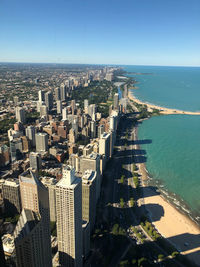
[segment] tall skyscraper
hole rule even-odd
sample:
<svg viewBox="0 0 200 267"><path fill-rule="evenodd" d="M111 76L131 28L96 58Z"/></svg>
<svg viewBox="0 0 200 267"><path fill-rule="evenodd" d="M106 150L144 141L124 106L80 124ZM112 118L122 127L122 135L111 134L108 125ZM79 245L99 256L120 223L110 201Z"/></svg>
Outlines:
<svg viewBox="0 0 200 267"><path fill-rule="evenodd" d="M25 123L26 122L25 115L25 110L21 107L16 107L15 111L16 113L16 119L18 122Z"/></svg>
<svg viewBox="0 0 200 267"><path fill-rule="evenodd" d="M19 182L16 178L16 180L6 180L4 184L2 185L2 189L4 204L6 212L8 212L9 215L12 216L16 214L21 212L21 204L20 189Z"/></svg>
<svg viewBox="0 0 200 267"><path fill-rule="evenodd" d="M82 186L81 179L75 176L75 170L70 166L65 166L63 169L63 178L57 183L56 188L56 201L57 223L57 235L58 241L59 261L61 266L67 266L82 267Z"/></svg>
<svg viewBox="0 0 200 267"><path fill-rule="evenodd" d="M22 205L22 209L31 211L27 213L23 211L15 231L15 243L17 259L21 262L19 266L34 266L48 267L52 266L51 246L50 227L49 207L49 203L48 190L32 172L28 170L19 176L20 184L21 201ZM27 225L26 221L32 221L31 226L34 226L33 229L23 226ZM26 251L26 250L32 254L27 253L24 257L24 252L21 247ZM35 225L39 223L41 224L35 228ZM36 213L40 215L40 219L37 214L33 214ZM25 230L25 235L23 234ZM32 230L34 231L32 234Z"/></svg>
<svg viewBox="0 0 200 267"><path fill-rule="evenodd" d="M48 107L44 104L43 103L40 107L40 117L47 117L48 115Z"/></svg>
<svg viewBox="0 0 200 267"><path fill-rule="evenodd" d="M61 100L57 100L56 105L57 103L57 114L61 114L62 112L62 101Z"/></svg>
<svg viewBox="0 0 200 267"><path fill-rule="evenodd" d="M8 165L10 161L9 153L9 149L7 145L1 145L0 148L0 167L2 167Z"/></svg>
<svg viewBox="0 0 200 267"><path fill-rule="evenodd" d="M62 118L63 120L67 120L68 118L68 112L66 107L62 109Z"/></svg>
<svg viewBox="0 0 200 267"><path fill-rule="evenodd" d="M45 93L45 103L48 108L48 110L51 110L53 107L53 95L51 91L49 91Z"/></svg>
<svg viewBox="0 0 200 267"><path fill-rule="evenodd" d="M23 267L27 266L32 267L38 266L36 267L52 266L50 262L47 262L47 259L45 260L46 255L45 254L43 240L42 241L43 235L42 237L43 226L40 214L31 210L27 209L23 209L17 224L14 232L17 263L17 267Z"/></svg>
<svg viewBox="0 0 200 267"><path fill-rule="evenodd" d="M66 85L62 84L61 83L60 90L61 96L61 100L64 101L66 100Z"/></svg>
<svg viewBox="0 0 200 267"><path fill-rule="evenodd" d="M86 114L88 112L88 108L89 104L88 99L85 99L84 102L84 110Z"/></svg>
<svg viewBox="0 0 200 267"><path fill-rule="evenodd" d="M38 93L38 98L39 102L45 101L44 92L45 91L39 90Z"/></svg>
<svg viewBox="0 0 200 267"><path fill-rule="evenodd" d="M10 145L11 161L13 162L17 160L21 159L22 155L23 148L22 146L22 142L21 138L18 138L10 140Z"/></svg>
<svg viewBox="0 0 200 267"><path fill-rule="evenodd" d="M17 106L19 101L19 100L18 96L14 96L13 99L15 105Z"/></svg>
<svg viewBox="0 0 200 267"><path fill-rule="evenodd" d="M88 113L92 119L93 119L96 112L96 105L94 104L90 104L92 105L89 105L88 109ZM94 118L94 120L95 120L95 119Z"/></svg>
<svg viewBox="0 0 200 267"><path fill-rule="evenodd" d="M56 101L61 100L61 91L59 87L58 87L56 88L55 89L55 99Z"/></svg>
<svg viewBox="0 0 200 267"><path fill-rule="evenodd" d="M96 121L91 121L90 124L91 139L92 138L96 138Z"/></svg>
<svg viewBox="0 0 200 267"><path fill-rule="evenodd" d="M56 186L55 186L57 182L57 180L53 178L47 178L43 177L41 180L41 181L44 185L47 189L48 187L49 199L50 215L50 220L51 222L55 222L56 220Z"/></svg>
<svg viewBox="0 0 200 267"><path fill-rule="evenodd" d="M29 156L30 164L30 168L34 169L38 171L39 171L39 170L41 167L42 163L41 156L40 154L35 152L31 152Z"/></svg>
<svg viewBox="0 0 200 267"><path fill-rule="evenodd" d="M92 231L94 227L96 214L96 172L95 172L91 170L87 170L82 177L82 219L90 223L90 231Z"/></svg>
<svg viewBox="0 0 200 267"><path fill-rule="evenodd" d="M35 127L31 125L32 126L28 126L26 129L26 135L30 141L31 142L31 146L34 147L35 147Z"/></svg>
<svg viewBox="0 0 200 267"><path fill-rule="evenodd" d="M99 140L99 154L104 155L105 155L106 159L108 159L110 154L110 133L108 133L104 132L101 136L101 138Z"/></svg>
<svg viewBox="0 0 200 267"><path fill-rule="evenodd" d="M102 123L102 125L99 125L98 128L98 138L101 138L101 136L105 131L105 127Z"/></svg>
<svg viewBox="0 0 200 267"><path fill-rule="evenodd" d="M35 135L36 141L36 151L39 152L46 152L48 149L48 134L46 133L38 133Z"/></svg>
<svg viewBox="0 0 200 267"><path fill-rule="evenodd" d="M119 94L117 93L115 93L114 98L114 109L118 109L119 107Z"/></svg>
<svg viewBox="0 0 200 267"><path fill-rule="evenodd" d="M73 116L75 114L76 104L75 100L71 100L71 104L72 114Z"/></svg>

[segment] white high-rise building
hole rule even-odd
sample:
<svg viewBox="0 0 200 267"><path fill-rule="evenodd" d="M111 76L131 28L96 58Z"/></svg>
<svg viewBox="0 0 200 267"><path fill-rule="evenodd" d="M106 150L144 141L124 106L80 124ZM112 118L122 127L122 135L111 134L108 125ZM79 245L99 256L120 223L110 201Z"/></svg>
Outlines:
<svg viewBox="0 0 200 267"><path fill-rule="evenodd" d="M56 105L57 103L57 114L61 114L62 112L62 101L61 100L57 100Z"/></svg>
<svg viewBox="0 0 200 267"><path fill-rule="evenodd" d="M57 233L59 258L59 265L69 267L67 266L82 267L82 186L81 179L75 176L75 170L70 166L65 166L63 169L63 178L57 183L56 188L56 199Z"/></svg>
<svg viewBox="0 0 200 267"><path fill-rule="evenodd" d="M32 146L34 147L35 145L35 127L33 126L28 126L26 129L26 135L30 141Z"/></svg>
<svg viewBox="0 0 200 267"><path fill-rule="evenodd" d="M108 159L110 154L110 133L108 133L104 132L101 136L101 138L99 140L99 154L104 155L105 155L106 159Z"/></svg>
<svg viewBox="0 0 200 267"><path fill-rule="evenodd" d="M68 118L68 112L66 107L62 109L62 120L67 120Z"/></svg>
<svg viewBox="0 0 200 267"><path fill-rule="evenodd" d="M96 105L94 104L90 104L92 105L89 105L88 109L88 113L92 119L93 119L96 112Z"/></svg>
<svg viewBox="0 0 200 267"><path fill-rule="evenodd" d="M18 122L25 123L26 122L25 115L25 110L21 107L16 107L16 111L15 109L16 115L16 119Z"/></svg>
<svg viewBox="0 0 200 267"><path fill-rule="evenodd" d="M38 133L35 135L36 139L36 151L39 152L46 152L48 149L48 134L46 133Z"/></svg>
<svg viewBox="0 0 200 267"><path fill-rule="evenodd" d="M88 112L88 108L89 104L88 99L85 99L84 102L84 110L87 115Z"/></svg>
<svg viewBox="0 0 200 267"><path fill-rule="evenodd" d="M47 117L48 115L48 107L44 104L43 103L40 107L40 117Z"/></svg>
<svg viewBox="0 0 200 267"><path fill-rule="evenodd" d="M40 90L38 92L38 98L39 102L43 102L45 100L44 95L44 91Z"/></svg>

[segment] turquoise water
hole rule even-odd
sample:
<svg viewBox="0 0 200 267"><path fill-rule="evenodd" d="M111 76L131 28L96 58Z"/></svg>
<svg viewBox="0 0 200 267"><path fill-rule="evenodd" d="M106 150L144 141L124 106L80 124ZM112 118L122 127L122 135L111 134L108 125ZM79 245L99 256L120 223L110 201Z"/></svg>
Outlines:
<svg viewBox="0 0 200 267"><path fill-rule="evenodd" d="M143 122L139 128L138 137L143 140L151 139L152 143L142 145L142 149L145 149L147 158L146 166L149 173L153 178L153 181L163 185L165 190L169 192L169 196L174 194L179 201L178 204L188 208L196 218L200 215L200 116L178 115L164 116L154 117ZM195 111L200 110L200 68L156 67L144 67L130 66L125 69L134 72L153 73L150 75L130 75L140 82L138 84L139 89L134 91L135 95L140 99L151 103L173 108Z"/></svg>
<svg viewBox="0 0 200 267"><path fill-rule="evenodd" d="M153 178L158 180L171 192L173 192L180 196L196 215L200 214L200 116L169 115L171 116L164 116L154 117L149 120L144 121L139 128L139 139L142 140L148 139L152 140L152 143L142 145L142 148L146 150L147 154L147 159L146 166L149 173Z"/></svg>
<svg viewBox="0 0 200 267"><path fill-rule="evenodd" d="M165 67L133 66L129 66L124 69L131 72L146 73L150 73L147 75L129 75L135 78L138 82L137 87L139 87L139 90L133 90L135 96L141 100L158 105L171 108L181 109L189 111L200 111L200 68L190 67Z"/></svg>

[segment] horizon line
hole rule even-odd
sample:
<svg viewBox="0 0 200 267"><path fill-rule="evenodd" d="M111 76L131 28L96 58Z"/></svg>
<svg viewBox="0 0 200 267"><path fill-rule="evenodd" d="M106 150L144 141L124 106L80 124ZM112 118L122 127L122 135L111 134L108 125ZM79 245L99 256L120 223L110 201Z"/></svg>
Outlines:
<svg viewBox="0 0 200 267"><path fill-rule="evenodd" d="M5 63L12 64L43 64L66 65L101 65L110 66L108 65L115 66L144 66L161 67L198 67L196 68L200 67L200 65L169 65L145 64L122 64L116 63L118 64L110 63L74 63L56 62L38 62L18 61L0 61L0 64L7 64Z"/></svg>

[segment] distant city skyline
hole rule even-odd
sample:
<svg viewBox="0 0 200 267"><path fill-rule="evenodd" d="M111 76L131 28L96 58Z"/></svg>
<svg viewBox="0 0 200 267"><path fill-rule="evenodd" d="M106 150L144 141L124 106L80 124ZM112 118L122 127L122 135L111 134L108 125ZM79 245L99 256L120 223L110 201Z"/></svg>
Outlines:
<svg viewBox="0 0 200 267"><path fill-rule="evenodd" d="M0 62L45 63L86 64L142 65L171 66L200 66L200 53L199 49L200 43L200 19L199 15L200 11L200 1L196 0L170 0L166 1L152 0L135 0L117 1L119 0L100 1L84 0L68 1L60 0L59 2L48 0L29 2L23 0L19 2L11 0L9 1L2 1L0 5L0 30L1 34L0 43Z"/></svg>

